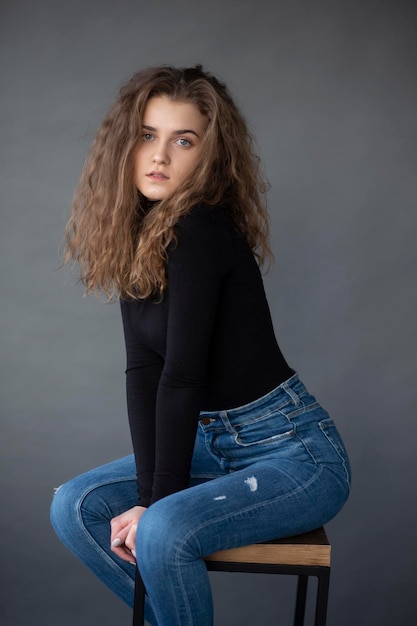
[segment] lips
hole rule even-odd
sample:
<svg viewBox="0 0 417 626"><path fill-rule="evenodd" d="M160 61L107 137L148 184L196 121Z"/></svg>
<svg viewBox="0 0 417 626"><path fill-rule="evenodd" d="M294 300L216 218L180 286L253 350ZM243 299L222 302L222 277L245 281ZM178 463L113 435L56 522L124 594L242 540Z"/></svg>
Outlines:
<svg viewBox="0 0 417 626"><path fill-rule="evenodd" d="M158 180L160 181L169 179L170 178L163 173L164 172L158 171L152 171L146 175L149 178L153 180Z"/></svg>

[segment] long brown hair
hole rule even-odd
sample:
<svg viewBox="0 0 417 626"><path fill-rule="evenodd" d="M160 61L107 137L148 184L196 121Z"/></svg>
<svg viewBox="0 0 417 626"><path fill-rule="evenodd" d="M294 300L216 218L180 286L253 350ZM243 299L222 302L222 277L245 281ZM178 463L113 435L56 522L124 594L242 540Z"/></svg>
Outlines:
<svg viewBox="0 0 417 626"><path fill-rule="evenodd" d="M119 96L99 128L75 192L72 211L66 230L65 262L73 260L79 264L81 280L86 287L86 292L103 292L108 298L121 297L145 298L157 293L162 294L166 285L165 265L168 245L175 240L175 223L198 203L213 205L221 203L230 214L237 227L244 235L261 265L272 259L268 241L269 223L266 208L266 185L260 173L259 160L253 149L252 140L245 122L224 84L199 66L181 69L169 66L151 67L138 72L121 88ZM148 99L162 95L176 101L193 103L208 120L200 158L193 172L170 197L152 204L135 188L133 181L133 153L142 135L142 118Z"/></svg>

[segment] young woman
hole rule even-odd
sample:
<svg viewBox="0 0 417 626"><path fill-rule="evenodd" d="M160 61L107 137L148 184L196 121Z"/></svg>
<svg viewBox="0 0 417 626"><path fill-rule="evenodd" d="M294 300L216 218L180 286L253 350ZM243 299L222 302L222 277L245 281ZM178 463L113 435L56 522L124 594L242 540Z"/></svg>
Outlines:
<svg viewBox="0 0 417 626"><path fill-rule="evenodd" d="M285 360L276 341L259 268L271 255L268 245L268 220L264 204L265 190L246 125L224 84L198 67L183 69L164 66L139 71L121 90L119 98L103 122L82 175L67 230L67 259L77 260L87 292L101 292L120 299L127 355L127 402L134 454L83 474L60 487L53 500L51 521L62 542L123 600L132 606L136 564L147 589L146 616L153 626L210 626L213 620L210 587L203 557L215 551L309 531L329 521L341 509L349 493L350 471L345 449L333 422Z"/></svg>

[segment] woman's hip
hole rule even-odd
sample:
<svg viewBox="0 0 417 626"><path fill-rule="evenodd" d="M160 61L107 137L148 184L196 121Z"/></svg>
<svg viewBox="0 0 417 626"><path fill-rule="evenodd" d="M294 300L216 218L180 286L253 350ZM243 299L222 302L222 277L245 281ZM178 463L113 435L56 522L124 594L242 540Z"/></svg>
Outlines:
<svg viewBox="0 0 417 626"><path fill-rule="evenodd" d="M202 412L200 416L200 436L204 437L205 447L216 460L223 471L237 470L262 460L278 461L283 460L303 464L328 465L334 472L339 472L346 482L350 484L350 469L348 457L342 440L332 419L305 387L296 374L260 399L241 407L217 412Z"/></svg>

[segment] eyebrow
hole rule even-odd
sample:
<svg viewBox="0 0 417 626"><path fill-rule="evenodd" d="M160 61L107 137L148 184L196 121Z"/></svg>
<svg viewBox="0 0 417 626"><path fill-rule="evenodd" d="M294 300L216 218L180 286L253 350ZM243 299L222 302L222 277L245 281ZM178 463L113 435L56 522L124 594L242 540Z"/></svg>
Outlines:
<svg viewBox="0 0 417 626"><path fill-rule="evenodd" d="M200 138L199 136L194 130L190 129L178 129L180 130L176 130L171 133L172 136L180 135L189 133L194 135L198 138ZM157 132L157 128L143 124L142 128L153 132Z"/></svg>

